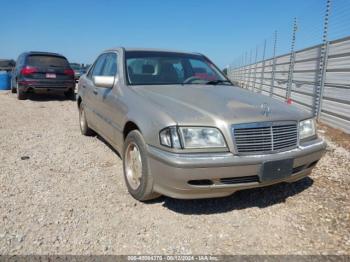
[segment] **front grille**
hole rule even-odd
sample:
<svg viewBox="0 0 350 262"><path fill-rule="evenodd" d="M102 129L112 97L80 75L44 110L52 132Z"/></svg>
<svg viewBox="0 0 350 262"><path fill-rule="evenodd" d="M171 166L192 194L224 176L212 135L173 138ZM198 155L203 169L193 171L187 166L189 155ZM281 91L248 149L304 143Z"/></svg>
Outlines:
<svg viewBox="0 0 350 262"><path fill-rule="evenodd" d="M287 122L289 123L281 122L265 122L261 123L257 123L238 125L233 126L233 133L235 141L236 146L238 153L263 153L281 151L285 150L290 149L297 146L297 126L296 122Z"/></svg>

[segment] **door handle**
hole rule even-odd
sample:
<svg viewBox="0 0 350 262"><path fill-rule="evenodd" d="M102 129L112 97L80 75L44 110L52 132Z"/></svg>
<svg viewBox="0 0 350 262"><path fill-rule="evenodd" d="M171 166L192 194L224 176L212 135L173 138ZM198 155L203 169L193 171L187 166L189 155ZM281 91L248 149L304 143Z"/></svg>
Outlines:
<svg viewBox="0 0 350 262"><path fill-rule="evenodd" d="M86 85L82 85L82 88L86 88Z"/></svg>

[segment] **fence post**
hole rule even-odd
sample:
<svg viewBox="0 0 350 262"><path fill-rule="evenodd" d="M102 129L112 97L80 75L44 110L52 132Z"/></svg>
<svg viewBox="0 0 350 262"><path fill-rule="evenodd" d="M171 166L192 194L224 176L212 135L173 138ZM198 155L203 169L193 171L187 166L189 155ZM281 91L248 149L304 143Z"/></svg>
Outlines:
<svg viewBox="0 0 350 262"><path fill-rule="evenodd" d="M238 70L239 68L238 63L237 63L234 69L235 79L236 83L238 80Z"/></svg>
<svg viewBox="0 0 350 262"><path fill-rule="evenodd" d="M236 68L235 62L234 64L228 65L228 74L230 77L231 79L232 77L232 81L236 81L237 77L236 70L237 66Z"/></svg>
<svg viewBox="0 0 350 262"><path fill-rule="evenodd" d="M236 81L236 71L235 71L236 69L234 64L232 64L228 66L228 67L227 73L230 79L231 77L233 81Z"/></svg>
<svg viewBox="0 0 350 262"><path fill-rule="evenodd" d="M260 88L259 92L262 93L262 87L264 79L265 65L265 60L266 44L266 39L264 42L263 54L262 61L261 75L260 78L260 86L259 90Z"/></svg>
<svg viewBox="0 0 350 262"><path fill-rule="evenodd" d="M287 86L286 95L286 100L288 103L290 99L292 86L294 69L295 57L295 50L294 52L296 38L297 24L296 17L294 20L293 27L292 40L291 45L290 60L289 69Z"/></svg>
<svg viewBox="0 0 350 262"><path fill-rule="evenodd" d="M240 80L241 84L241 87L244 87L244 56L242 53L242 58L241 73L240 71L241 77L241 82Z"/></svg>
<svg viewBox="0 0 350 262"><path fill-rule="evenodd" d="M328 32L329 18L331 6L331 0L327 0L325 17L324 18L323 44L321 48L320 60L318 76L318 83L316 83L314 93L314 103L313 107L314 111L313 113L315 117L320 118L322 107L322 102L327 69L328 57L329 44L328 39Z"/></svg>
<svg viewBox="0 0 350 262"><path fill-rule="evenodd" d="M247 69L248 61L248 53L246 50L245 54L244 65L244 87L247 88L248 84L248 67Z"/></svg>
<svg viewBox="0 0 350 262"><path fill-rule="evenodd" d="M258 45L256 48L255 61L254 72L254 76L253 80L254 78L253 82L254 80L253 85L253 91L255 91L256 81L256 76L257 66L258 50Z"/></svg>
<svg viewBox="0 0 350 262"><path fill-rule="evenodd" d="M272 67L271 80L270 93L270 97L274 96L273 95L273 93L275 82L275 76L276 60L276 53L277 37L277 31L275 31L274 34L274 38L273 55L273 62Z"/></svg>
<svg viewBox="0 0 350 262"><path fill-rule="evenodd" d="M240 82L239 81L239 70L240 66L239 68L239 62L237 62L237 66L235 70L236 74L236 83Z"/></svg>
<svg viewBox="0 0 350 262"><path fill-rule="evenodd" d="M252 50L251 48L250 53L249 65L249 69L248 84L248 89L250 88L251 82L251 76L252 62Z"/></svg>
<svg viewBox="0 0 350 262"><path fill-rule="evenodd" d="M235 70L236 70L236 74L237 78L235 84L235 85L239 85L240 71L240 58L238 58L237 62L237 66Z"/></svg>

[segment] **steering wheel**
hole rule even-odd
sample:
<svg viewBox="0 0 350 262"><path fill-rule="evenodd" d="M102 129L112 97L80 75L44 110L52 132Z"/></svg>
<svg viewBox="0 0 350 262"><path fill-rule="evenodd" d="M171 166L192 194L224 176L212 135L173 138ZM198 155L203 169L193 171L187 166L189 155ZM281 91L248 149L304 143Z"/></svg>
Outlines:
<svg viewBox="0 0 350 262"><path fill-rule="evenodd" d="M184 84L189 83L190 83L197 80L203 80L201 78L194 76L192 76L188 78L183 81L183 83L186 83Z"/></svg>

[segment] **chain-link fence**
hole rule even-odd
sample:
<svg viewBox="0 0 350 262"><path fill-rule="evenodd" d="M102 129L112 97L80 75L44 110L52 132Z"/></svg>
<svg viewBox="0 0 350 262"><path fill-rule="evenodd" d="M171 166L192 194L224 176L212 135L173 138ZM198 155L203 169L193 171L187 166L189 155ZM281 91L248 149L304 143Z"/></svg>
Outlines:
<svg viewBox="0 0 350 262"><path fill-rule="evenodd" d="M310 112L321 121L350 133L350 0L325 0L323 10L319 10L319 5L312 4L292 21L288 36L286 34L286 30L277 30L268 38L249 50L245 51L235 59L228 69L229 78L238 86L249 89L298 106ZM319 11L316 19L308 13Z"/></svg>

